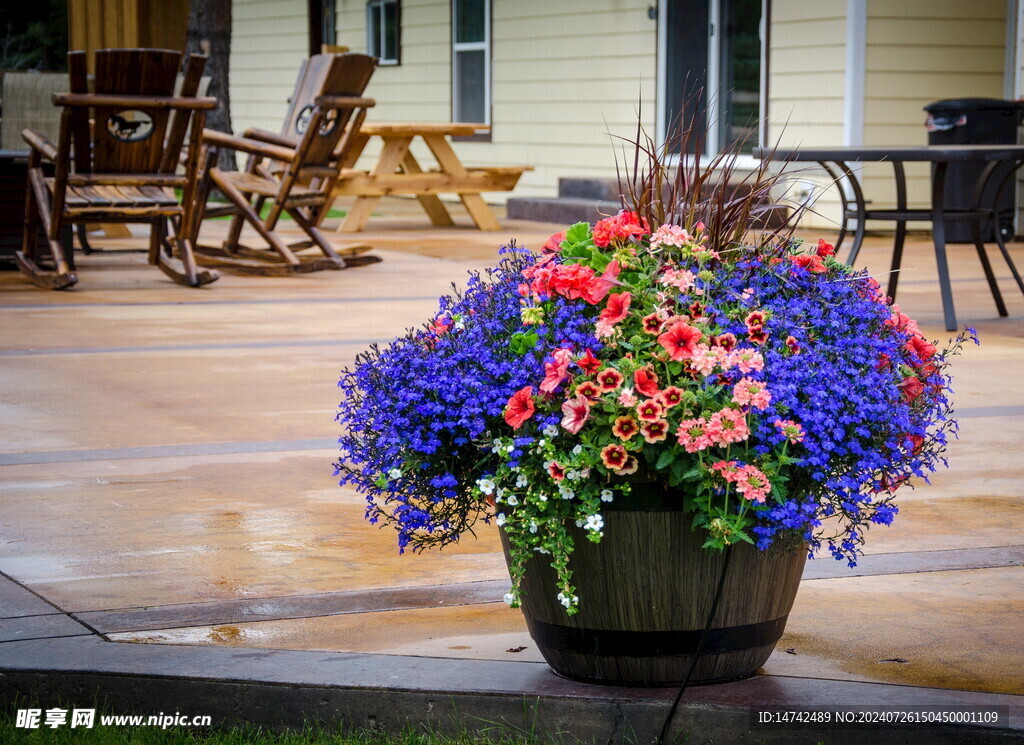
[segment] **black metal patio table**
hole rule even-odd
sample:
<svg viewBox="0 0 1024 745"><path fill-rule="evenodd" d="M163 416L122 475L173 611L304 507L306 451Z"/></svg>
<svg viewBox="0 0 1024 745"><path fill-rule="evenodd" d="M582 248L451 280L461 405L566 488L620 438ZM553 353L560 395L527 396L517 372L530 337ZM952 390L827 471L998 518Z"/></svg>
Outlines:
<svg viewBox="0 0 1024 745"><path fill-rule="evenodd" d="M1024 163L1024 145L944 145L934 146L755 148L753 156L788 162L817 162L837 185L842 204L842 221L836 246L837 251L849 230L849 220L856 220L853 244L846 262L855 262L863 241L867 219L896 222L896 233L887 295L895 297L908 221L931 221L946 329L952 332L957 328L946 253L946 220L970 221L976 250L1000 316L1007 316L1007 311L982 240L981 223L992 220L998 246L1023 294L1024 283L1011 258L997 224L997 207L982 207L983 197L996 184L993 205L998 205L1000 195L1016 172ZM863 189L850 164L884 162L891 162L896 186L896 206L868 209ZM985 164L974 186L972 207L963 209L944 208L948 165L953 162L977 161ZM932 164L931 208L908 208L905 167L906 162L927 162ZM850 192L842 186L844 178Z"/></svg>

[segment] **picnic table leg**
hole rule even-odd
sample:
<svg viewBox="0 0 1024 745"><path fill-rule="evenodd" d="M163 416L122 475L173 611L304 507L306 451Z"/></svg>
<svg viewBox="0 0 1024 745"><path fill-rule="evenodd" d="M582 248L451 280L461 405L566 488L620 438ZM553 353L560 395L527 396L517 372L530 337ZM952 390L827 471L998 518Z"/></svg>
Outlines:
<svg viewBox="0 0 1024 745"><path fill-rule="evenodd" d="M371 172L372 176L390 175L396 171L408 151L412 137L401 137L385 137L383 147L377 162ZM337 232L357 232L362 231L381 197L375 196L358 196L352 207Z"/></svg>
<svg viewBox="0 0 1024 745"><path fill-rule="evenodd" d="M429 217L433 225L443 227L450 227L455 225L450 214L439 197L434 194L421 194L415 195L421 206ZM404 173L411 174L417 174L423 172L412 152L407 151L401 162L401 168Z"/></svg>
<svg viewBox="0 0 1024 745"><path fill-rule="evenodd" d="M424 135L424 139L443 171L457 177L467 176L468 171L456 155L444 135ZM476 225L481 230L500 230L501 226L480 194L475 193L469 194L459 193L459 197Z"/></svg>
<svg viewBox="0 0 1024 745"><path fill-rule="evenodd" d="M945 228L944 205L945 180L948 163L944 161L937 161L933 173L932 202L933 241L935 250L946 331L955 331L957 327L945 246Z"/></svg>

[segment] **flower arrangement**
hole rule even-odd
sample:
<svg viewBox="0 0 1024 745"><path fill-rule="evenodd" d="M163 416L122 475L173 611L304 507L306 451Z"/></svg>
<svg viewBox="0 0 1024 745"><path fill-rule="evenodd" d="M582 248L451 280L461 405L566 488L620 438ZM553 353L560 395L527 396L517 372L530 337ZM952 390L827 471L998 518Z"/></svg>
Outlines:
<svg viewBox="0 0 1024 745"><path fill-rule="evenodd" d="M936 470L955 423L950 417L948 360L974 332L968 330L941 352L882 292L874 279L839 262L827 242L809 248L790 237L770 234L748 243L749 203L731 222L721 217L731 209L711 200L666 215L654 209L626 210L591 225L582 222L550 238L539 256L511 245L494 271L472 276L466 290L444 298L433 321L361 356L339 381L344 395L337 419L345 428L338 474L368 497L367 518L396 526L400 548L445 545L471 529L477 519L494 520L508 537L512 588L505 600L516 606L525 564L537 552L548 555L558 575L558 598L571 614L578 607L569 563L576 535L598 543L604 534L603 510L630 497L632 483L658 481L679 492L709 551L746 541L762 549L825 546L835 558L854 564L868 525L891 523L897 511L893 495L902 484ZM636 199L642 207L661 202Z"/></svg>

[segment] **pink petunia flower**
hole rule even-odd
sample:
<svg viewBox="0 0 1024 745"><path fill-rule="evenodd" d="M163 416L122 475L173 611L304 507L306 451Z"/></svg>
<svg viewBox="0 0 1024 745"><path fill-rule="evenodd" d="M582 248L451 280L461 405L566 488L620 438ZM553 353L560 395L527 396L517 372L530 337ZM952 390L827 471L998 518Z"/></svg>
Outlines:
<svg viewBox="0 0 1024 745"><path fill-rule="evenodd" d="M633 378L636 391L645 396L652 398L658 394L658 376L654 372L650 365L639 368L635 371Z"/></svg>
<svg viewBox="0 0 1024 745"><path fill-rule="evenodd" d="M579 432L590 417L590 403L584 398L578 397L565 401L562 406L563 417L561 421L562 427L571 433L575 434Z"/></svg>

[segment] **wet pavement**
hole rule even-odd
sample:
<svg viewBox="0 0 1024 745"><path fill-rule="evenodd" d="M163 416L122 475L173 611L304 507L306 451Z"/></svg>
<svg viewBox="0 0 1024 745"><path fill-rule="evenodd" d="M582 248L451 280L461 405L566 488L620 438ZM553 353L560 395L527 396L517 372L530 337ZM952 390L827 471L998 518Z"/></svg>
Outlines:
<svg viewBox="0 0 1024 745"><path fill-rule="evenodd" d="M364 348L425 320L451 282L494 260L497 246L511 238L535 248L558 226L509 222L501 233L432 229L400 213L365 235L384 260L378 264L286 279L230 276L199 290L173 285L138 253L106 253L80 258L79 286L62 294L35 289L15 271L0 272L0 610L0 685L40 686L39 670L66 667L80 676L176 676L198 681L233 677L238 655L263 649L247 682L295 684L273 673L313 659L323 685L352 691L360 686L338 664L394 669L404 659L426 680L432 672L457 671L460 680L431 688L474 701L483 679L516 700L534 695L587 708L594 721L618 721L606 701L629 699L654 718L665 691L621 692L559 680L544 667L518 613L500 603L508 581L496 535L490 529L443 552L398 556L392 535L362 522L363 498L337 486L332 474L338 372ZM757 679L694 690L695 704L737 710L793 696L847 697L849 705L906 700L999 702L1014 711L1014 731L1024 735L1024 507L1020 442L1024 439L1024 302L1004 266L997 268L1011 317L998 319L971 247L951 247L955 295L960 321L975 325L983 341L954 363L960 436L949 448L950 469L903 497L896 524L870 532L865 560L854 571L827 558L809 563L785 636ZM932 338L945 338L929 243L919 237L908 248L899 301ZM886 238L871 239L861 258L881 274L887 262ZM1024 265L1024 245L1016 245L1013 256ZM702 722L693 708L680 721ZM292 719L306 710L284 707Z"/></svg>

